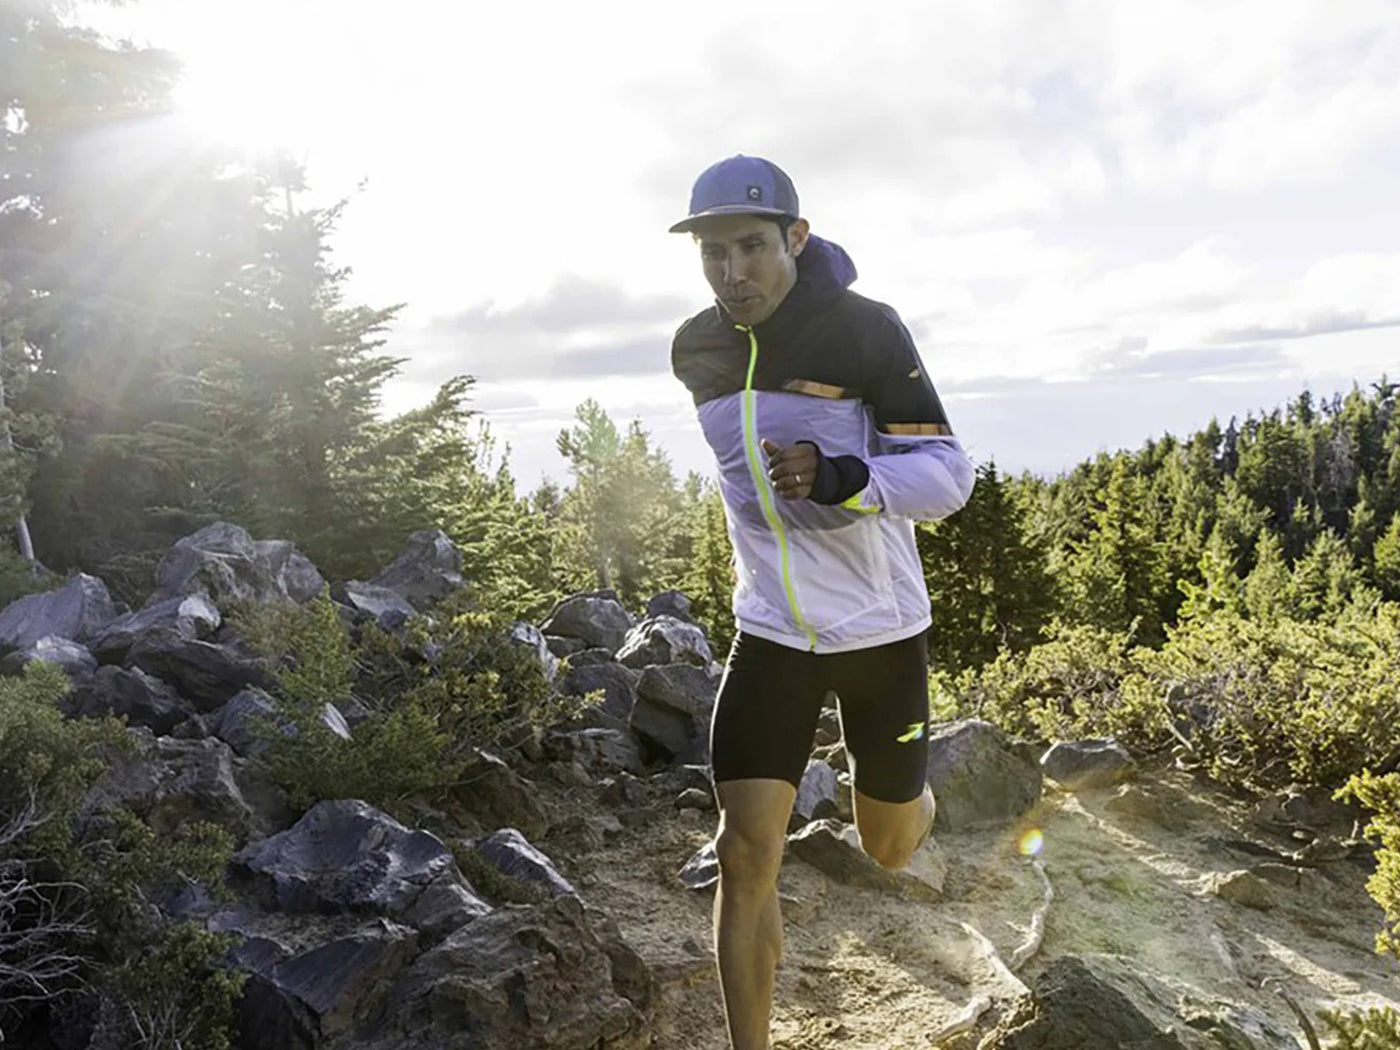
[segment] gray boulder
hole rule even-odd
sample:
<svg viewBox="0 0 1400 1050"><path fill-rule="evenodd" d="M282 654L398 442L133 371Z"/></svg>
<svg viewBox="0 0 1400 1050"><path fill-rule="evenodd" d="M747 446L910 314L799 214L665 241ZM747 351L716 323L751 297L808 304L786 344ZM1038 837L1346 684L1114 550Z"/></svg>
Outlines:
<svg viewBox="0 0 1400 1050"><path fill-rule="evenodd" d="M99 578L79 573L62 587L51 591L23 596L0 611L0 651L6 652L30 645L50 636L82 643L89 641L117 616L117 611L104 583Z"/></svg>
<svg viewBox="0 0 1400 1050"><path fill-rule="evenodd" d="M604 712L620 719L628 719L634 706L639 675L634 671L614 662L571 668L562 678L559 687L562 694L582 697L595 692L603 693L600 706Z"/></svg>
<svg viewBox="0 0 1400 1050"><path fill-rule="evenodd" d="M553 682L558 674L559 660L551 651L542 631L533 625L522 621L514 623L507 638L511 644L529 650L537 661L547 681Z"/></svg>
<svg viewBox="0 0 1400 1050"><path fill-rule="evenodd" d="M313 566L282 541L255 542L245 528L226 522L216 522L175 542L156 569L156 588L150 602L202 593L221 608L233 603L256 603L295 600L293 592L302 599L320 591L323 581L312 590Z"/></svg>
<svg viewBox="0 0 1400 1050"><path fill-rule="evenodd" d="M1071 791L1115 786L1133 778L1136 773L1136 763L1123 746L1112 738L1057 742L1041 756L1040 764L1043 774Z"/></svg>
<svg viewBox="0 0 1400 1050"><path fill-rule="evenodd" d="M851 885L895 891L900 887L894 874L881 866L861 849L855 827L833 819L815 820L787 838L794 855L839 882Z"/></svg>
<svg viewBox="0 0 1400 1050"><path fill-rule="evenodd" d="M692 603L690 598L678 590L668 590L652 597L647 604L647 617L667 616L687 622L694 622L691 614Z"/></svg>
<svg viewBox="0 0 1400 1050"><path fill-rule="evenodd" d="M575 595L560 602L542 624L543 633L581 639L591 646L604 648L614 654L621 648L635 622L611 590Z"/></svg>
<svg viewBox="0 0 1400 1050"><path fill-rule="evenodd" d="M104 666L97 669L91 679L77 686L63 704L66 711L76 717L97 717L112 714L124 717L129 725L146 727L157 736L168 736L191 714L193 709L184 704L168 684L138 669Z"/></svg>
<svg viewBox="0 0 1400 1050"><path fill-rule="evenodd" d="M578 729L551 730L546 736L543 743L545 757L552 761L578 761L591 775L598 776L623 771L638 775L646 766L636 737L628 731L604 727L586 727Z"/></svg>
<svg viewBox="0 0 1400 1050"><path fill-rule="evenodd" d="M242 653L238 647L184 638L171 628L153 628L141 636L128 653L125 666L139 669L170 684L201 713L209 713L249 686L272 688L271 678L260 662Z"/></svg>
<svg viewBox="0 0 1400 1050"><path fill-rule="evenodd" d="M461 574L462 553L441 529L415 531L410 537L403 552L387 567L369 582L396 592L420 611L462 589L466 584Z"/></svg>
<svg viewBox="0 0 1400 1050"><path fill-rule="evenodd" d="M395 980L418 953L419 936L412 928L381 918L300 922L295 928L283 918L239 909L217 914L208 921L211 931L232 934L239 939L229 954L232 964L249 975L235 1017L241 1046L269 1050L299 1050L322 1046L372 1020Z"/></svg>
<svg viewBox="0 0 1400 1050"><path fill-rule="evenodd" d="M183 740L167 737L152 739L146 730L132 731L139 750L135 757L116 761L105 778L90 791L83 808L84 820L100 820L101 806L126 804L161 835L172 835L191 821L211 822L229 831L239 843L262 836L271 830L263 812L248 800L236 758L226 744L213 739Z"/></svg>
<svg viewBox="0 0 1400 1050"><path fill-rule="evenodd" d="M561 660L583 651L588 648L588 643L583 639L553 635L545 635L546 643L551 654Z"/></svg>
<svg viewBox="0 0 1400 1050"><path fill-rule="evenodd" d="M209 640L221 625L222 618L218 609L205 594L200 593L157 600L144 608L119 617L105 626L88 645L101 664L120 664L125 660L132 646L147 634L157 629L170 631L187 640Z"/></svg>
<svg viewBox="0 0 1400 1050"><path fill-rule="evenodd" d="M669 756L679 756L687 760L703 758L702 752L708 741L708 730L718 683L705 670L690 664L678 663L645 668L638 683L636 697L630 716L630 726L637 735Z"/></svg>
<svg viewBox="0 0 1400 1050"><path fill-rule="evenodd" d="M28 644L8 654L0 662L0 674L13 675L22 673L25 666L34 661L41 661L59 666L75 683L89 680L97 669L97 660L85 645L56 636L50 635Z"/></svg>
<svg viewBox="0 0 1400 1050"><path fill-rule="evenodd" d="M1042 775L1039 767L1023 750L1012 745L999 728L985 721L969 720L931 727L929 743L928 781L937 799L936 827L944 831L1004 823L1024 814L1038 802L1042 788Z"/></svg>
<svg viewBox="0 0 1400 1050"><path fill-rule="evenodd" d="M839 811L839 787L837 771L824 761L811 760L800 781L794 806L794 814L803 822L835 817Z"/></svg>
<svg viewBox="0 0 1400 1050"><path fill-rule="evenodd" d="M645 620L630 630L616 656L618 661L636 670L655 665L685 663L708 667L713 661L713 654L703 631L699 626L668 616L662 616Z"/></svg>
<svg viewBox="0 0 1400 1050"><path fill-rule="evenodd" d="M687 888L697 890L704 889L716 884L719 879L719 865L713 839L690 857L677 874L679 879Z"/></svg>
<svg viewBox="0 0 1400 1050"><path fill-rule="evenodd" d="M401 629L408 620L417 614L415 607L399 592L377 584L353 580L347 582L337 591L342 601L357 613L358 619L373 619L383 630L392 631Z"/></svg>
<svg viewBox="0 0 1400 1050"><path fill-rule="evenodd" d="M291 828L248 847L234 857L235 868L248 876L268 906L283 912L334 914L379 914L397 918L409 912L425 889L446 872L455 877L461 887L470 891L446 845L426 831L412 831L380 811L359 800L337 800L318 803Z"/></svg>
<svg viewBox="0 0 1400 1050"><path fill-rule="evenodd" d="M980 1045L988 1050L1064 1050L1093 1047L1131 1047L1146 1050L1297 1050L1298 1044L1289 1030L1254 1008L1227 1000L1151 970L1127 958L1105 955L1063 956L1051 962L1033 982L1030 995L1023 998Z"/></svg>
<svg viewBox="0 0 1400 1050"><path fill-rule="evenodd" d="M254 543L257 558L268 570L278 589L294 602L302 604L322 594L327 585L326 581L311 561L302 554L289 540L260 540Z"/></svg>
<svg viewBox="0 0 1400 1050"><path fill-rule="evenodd" d="M253 757L265 751L268 743L257 733L257 719L276 717L277 710L272 698L261 689L249 688L241 691L209 716L209 728L213 735L226 743L240 756ZM352 733L346 720L334 705L326 704L319 721L341 740L351 740ZM283 721L278 730L288 736L297 736L297 727L289 721Z"/></svg>
<svg viewBox="0 0 1400 1050"><path fill-rule="evenodd" d="M454 799L492 830L504 827L519 828L528 838L542 838L548 829L548 818L539 800L538 792L502 760L489 752L477 751L466 768L453 794Z"/></svg>
<svg viewBox="0 0 1400 1050"><path fill-rule="evenodd" d="M506 875L542 888L551 896L578 896L576 889L560 874L550 859L535 847L515 828L503 828L477 842L475 846L482 856Z"/></svg>
<svg viewBox="0 0 1400 1050"><path fill-rule="evenodd" d="M421 957L385 1000L391 1004L370 1038L354 1045L365 1050L420 1050L428 1046L483 1047L598 1048L602 1050L639 1050L650 1045L650 1013L655 984L644 962L600 919L592 919L575 898L565 896L535 907L502 908L463 927Z"/></svg>

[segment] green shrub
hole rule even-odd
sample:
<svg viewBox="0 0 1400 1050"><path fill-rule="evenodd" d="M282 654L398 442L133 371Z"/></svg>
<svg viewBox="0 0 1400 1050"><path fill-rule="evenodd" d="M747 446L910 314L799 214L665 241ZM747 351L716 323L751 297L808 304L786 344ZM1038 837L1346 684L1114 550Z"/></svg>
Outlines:
<svg viewBox="0 0 1400 1050"><path fill-rule="evenodd" d="M1360 1012L1324 1011L1320 1014L1325 1034L1329 1040L1327 1050L1396 1050L1400 1045L1400 1013L1392 1008L1373 1008Z"/></svg>
<svg viewBox="0 0 1400 1050"><path fill-rule="evenodd" d="M1378 777L1366 770L1350 779L1338 793L1339 797L1354 799L1374 813L1365 831L1367 838L1379 842L1376 870L1367 881L1367 890L1384 911L1384 928L1377 934L1376 947L1378 952L1391 954L1400 960L1400 772Z"/></svg>
<svg viewBox="0 0 1400 1050"><path fill-rule="evenodd" d="M35 990L34 978L48 973L44 995L96 994L123 1045L225 1050L240 978L216 965L227 941L165 922L151 903L162 893L199 881L217 890L233 847L230 835L215 826L191 824L173 839L160 837L130 810L115 807L84 814L85 798L107 771L112 757L132 753L131 739L122 724L113 718L65 720L56 704L69 687L65 674L52 664L34 661L17 677L0 679L0 895L18 893L23 907L0 914L0 1021L25 1009L21 999ZM161 1018L161 1031L183 1033L181 1043L155 1034L154 1019Z"/></svg>
<svg viewBox="0 0 1400 1050"><path fill-rule="evenodd" d="M504 873L471 845L463 842L455 842L451 847L459 869L473 888L483 895L498 903L537 904L545 902L549 896L543 888Z"/></svg>
<svg viewBox="0 0 1400 1050"><path fill-rule="evenodd" d="M1016 736L1045 739L1115 734L1126 742L1144 746L1156 743L1161 739L1165 710L1144 701L1135 691L1125 692L1125 684L1136 667L1129 632L1121 633L1095 627L1054 625L1049 629L1047 641L1024 652L1004 652L984 668L966 671L950 683L942 683L939 691L944 697L939 714L979 718L994 722Z"/></svg>
<svg viewBox="0 0 1400 1050"><path fill-rule="evenodd" d="M431 616L412 617L400 635L366 624L355 644L330 600L323 596L303 606L275 605L240 611L235 622L243 635L265 660L276 682L277 717L263 720L259 730L268 747L262 759L294 805L305 809L324 799L355 797L397 815L411 797L431 795L456 783L473 748L501 743L516 727L559 718L560 708L532 652L508 641L509 620L472 609L466 596L440 603ZM324 706L353 697L372 711L346 742L323 723Z"/></svg>

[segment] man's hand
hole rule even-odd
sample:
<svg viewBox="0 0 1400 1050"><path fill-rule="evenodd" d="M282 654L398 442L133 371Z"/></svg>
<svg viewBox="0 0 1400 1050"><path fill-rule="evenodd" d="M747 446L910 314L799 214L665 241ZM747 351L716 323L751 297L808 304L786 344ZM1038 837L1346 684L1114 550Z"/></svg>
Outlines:
<svg viewBox="0 0 1400 1050"><path fill-rule="evenodd" d="M765 438L759 442L769 461L769 477L779 495L787 499L805 499L809 497L816 477L818 458L816 447L810 443L804 442L785 448Z"/></svg>

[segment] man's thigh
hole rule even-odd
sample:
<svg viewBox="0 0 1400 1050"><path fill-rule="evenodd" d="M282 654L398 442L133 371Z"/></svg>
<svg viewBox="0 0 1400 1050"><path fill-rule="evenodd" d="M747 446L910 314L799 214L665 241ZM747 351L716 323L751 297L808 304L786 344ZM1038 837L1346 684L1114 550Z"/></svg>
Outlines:
<svg viewBox="0 0 1400 1050"><path fill-rule="evenodd" d="M836 682L845 744L856 790L871 800L899 805L918 799L925 787L927 767L928 685L927 639L924 634L870 649L843 654Z"/></svg>
<svg viewBox="0 0 1400 1050"><path fill-rule="evenodd" d="M817 656L742 633L734 642L720 685L711 727L711 756L715 782L762 780L782 780L796 789L805 769L828 684L824 680L824 667Z"/></svg>

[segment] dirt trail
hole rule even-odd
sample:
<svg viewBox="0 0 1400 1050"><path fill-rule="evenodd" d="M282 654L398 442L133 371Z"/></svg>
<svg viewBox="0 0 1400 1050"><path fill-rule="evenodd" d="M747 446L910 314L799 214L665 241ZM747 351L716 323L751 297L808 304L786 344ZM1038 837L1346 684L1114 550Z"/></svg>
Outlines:
<svg viewBox="0 0 1400 1050"><path fill-rule="evenodd" d="M1267 861L1239 841L1273 844L1281 853L1298 845L1251 827L1248 807L1171 770L1146 779L1140 791L1154 820L1114 810L1111 790L1070 795L1051 788L1030 821L1012 829L945 836L930 848L943 851L949 869L942 901L932 904L838 884L789 854L781 876L786 941L774 1013L775 1047L791 1050L975 1047L976 1033L937 1043L931 1040L980 993L995 1001L979 1030L984 1032L1017 989L990 967L960 923L971 924L1008 956L1023 939L1043 889L1017 847L1030 826L1044 834L1043 861L1055 891L1041 950L1019 976L1029 978L1056 956L1085 952L1121 953L1211 992L1257 1006L1290 1030L1296 1026L1284 1002L1260 984L1272 977L1311 1015L1323 1006L1400 1004L1400 969L1371 950L1381 913L1364 891L1366 868L1356 860L1336 861L1268 884L1276 907L1260 911L1216 896L1211 879ZM546 787L546 798L564 827L559 854L587 900L608 912L657 974L663 989L653 1045L658 1050L725 1050L722 1017L710 953L711 891L687 891L675 877L679 868L713 834L714 814L656 806L609 815L579 788Z"/></svg>

